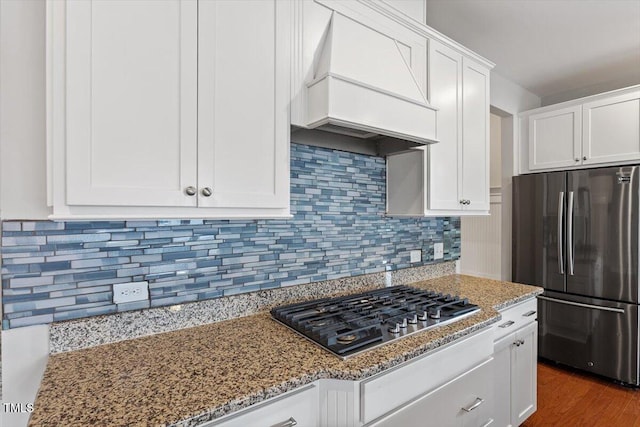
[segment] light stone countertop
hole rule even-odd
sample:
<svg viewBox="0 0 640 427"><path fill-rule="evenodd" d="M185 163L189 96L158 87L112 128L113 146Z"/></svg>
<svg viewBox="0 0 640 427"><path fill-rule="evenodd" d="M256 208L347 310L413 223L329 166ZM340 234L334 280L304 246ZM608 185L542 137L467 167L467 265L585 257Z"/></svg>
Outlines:
<svg viewBox="0 0 640 427"><path fill-rule="evenodd" d="M499 321L498 311L542 293L542 288L461 275L452 275L418 282L410 285L466 297L481 308L480 312L452 324L424 331L361 354L344 361L308 341L274 320L265 312L245 317L53 355L49 359L29 426L82 426L97 425L120 426L194 426L323 378L362 380Z"/></svg>

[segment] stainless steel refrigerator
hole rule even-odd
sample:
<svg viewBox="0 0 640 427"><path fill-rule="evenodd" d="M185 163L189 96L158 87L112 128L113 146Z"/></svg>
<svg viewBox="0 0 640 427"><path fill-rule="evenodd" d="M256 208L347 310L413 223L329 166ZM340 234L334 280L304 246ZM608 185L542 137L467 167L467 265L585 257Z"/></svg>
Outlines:
<svg viewBox="0 0 640 427"><path fill-rule="evenodd" d="M513 178L513 281L541 286L545 292L538 298L539 350L540 357L605 376L628 384L639 385L639 319L638 315L639 293L638 259L639 223L639 166L616 167L525 175Z"/></svg>

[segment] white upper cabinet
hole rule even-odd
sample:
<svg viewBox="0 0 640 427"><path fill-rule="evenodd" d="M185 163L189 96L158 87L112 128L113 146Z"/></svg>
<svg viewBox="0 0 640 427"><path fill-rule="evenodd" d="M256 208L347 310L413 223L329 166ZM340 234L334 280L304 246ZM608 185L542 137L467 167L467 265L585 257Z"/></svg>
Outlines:
<svg viewBox="0 0 640 427"><path fill-rule="evenodd" d="M460 174L462 181L462 200L463 210L479 213L488 213L490 207L489 198L490 177L489 172L490 156L490 124L489 105L490 99L489 84L490 80L489 69L470 59L464 57L463 62L462 106L462 147L461 152L462 162Z"/></svg>
<svg viewBox="0 0 640 427"><path fill-rule="evenodd" d="M528 161L524 161L521 166L521 172L612 165L618 163L630 163L640 161L640 85L629 88L528 111L520 114L521 138L521 153L528 156Z"/></svg>
<svg viewBox="0 0 640 427"><path fill-rule="evenodd" d="M277 1L135 0L126 1L70 0L65 2L51 1L48 7L49 36L49 139L53 218L277 217L289 215L289 147L290 3Z"/></svg>
<svg viewBox="0 0 640 427"><path fill-rule="evenodd" d="M583 164L594 164L606 162L631 161L636 161L640 159L640 89L634 92L582 104L583 126Z"/></svg>
<svg viewBox="0 0 640 427"><path fill-rule="evenodd" d="M288 208L289 198L289 87L288 12L288 4L277 0L265 1L201 1L199 7L198 175L201 197L203 188L212 188L212 196L200 198L199 206L249 208Z"/></svg>
<svg viewBox="0 0 640 427"><path fill-rule="evenodd" d="M581 149L581 109L579 105L529 116L529 144L530 167L534 169L573 166L580 161Z"/></svg>
<svg viewBox="0 0 640 427"><path fill-rule="evenodd" d="M429 81L429 101L437 109L437 138L440 142L426 147L387 156L387 211L389 215L407 216L434 215L483 215L489 212L489 74L492 64L472 59L459 48L430 38L428 59Z"/></svg>
<svg viewBox="0 0 640 427"><path fill-rule="evenodd" d="M68 205L196 206L196 198L184 196L184 188L196 184L197 116L197 3L193 1L137 1L117 2L95 1L68 1L67 6L66 104L67 201Z"/></svg>

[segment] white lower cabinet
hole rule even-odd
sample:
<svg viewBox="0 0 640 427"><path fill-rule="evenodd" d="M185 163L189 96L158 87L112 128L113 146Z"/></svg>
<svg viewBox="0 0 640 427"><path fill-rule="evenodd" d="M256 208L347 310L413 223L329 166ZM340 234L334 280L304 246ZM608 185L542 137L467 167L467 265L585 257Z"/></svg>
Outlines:
<svg viewBox="0 0 640 427"><path fill-rule="evenodd" d="M518 426L537 410L537 406L537 323L531 309L535 312L535 298L531 301L511 309L507 313L503 313L503 319L496 328L497 336L494 347L495 422L495 427ZM504 330L511 330L507 334Z"/></svg>
<svg viewBox="0 0 640 427"><path fill-rule="evenodd" d="M264 402L239 413L230 415L221 419L202 424L200 427L249 427L253 426L268 427L310 427L319 425L318 416L318 384L314 383L297 390Z"/></svg>
<svg viewBox="0 0 640 427"><path fill-rule="evenodd" d="M373 427L392 427L403 426L407 427L430 426L471 426L476 427L493 425L493 385L491 379L493 372L493 359L489 359L434 390L420 397L393 413L376 422L366 425Z"/></svg>
<svg viewBox="0 0 640 427"><path fill-rule="evenodd" d="M518 426L536 410L536 375L537 343L536 300L534 298L502 311L502 319L498 324L457 340L426 354L361 381L324 379L214 421L206 422L200 427L229 427L244 426L288 427L296 425L300 427L459 427Z"/></svg>

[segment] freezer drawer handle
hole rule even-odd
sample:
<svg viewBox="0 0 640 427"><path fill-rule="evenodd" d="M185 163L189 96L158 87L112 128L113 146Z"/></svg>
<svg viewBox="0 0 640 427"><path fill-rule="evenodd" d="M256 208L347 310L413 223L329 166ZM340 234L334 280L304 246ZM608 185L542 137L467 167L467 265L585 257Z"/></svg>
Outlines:
<svg viewBox="0 0 640 427"><path fill-rule="evenodd" d="M564 192L559 192L558 209L557 232L558 259L558 268L560 274L564 274L564 265L563 242L563 232L562 223L564 204Z"/></svg>
<svg viewBox="0 0 640 427"><path fill-rule="evenodd" d="M600 306L589 304L579 303L571 301L567 301L543 296L538 296L538 299L555 302L562 304L570 305L587 308L624 314L625 313L624 309L608 307Z"/></svg>
<svg viewBox="0 0 640 427"><path fill-rule="evenodd" d="M529 317L537 313L536 312L535 310L530 310L532 311L529 311L523 314L523 317Z"/></svg>
<svg viewBox="0 0 640 427"><path fill-rule="evenodd" d="M462 408L463 410L467 412L471 412L472 411L478 407L483 403L484 403L484 399L477 397L475 403L468 407L467 408L463 407Z"/></svg>

